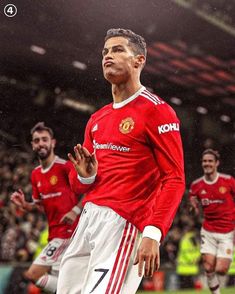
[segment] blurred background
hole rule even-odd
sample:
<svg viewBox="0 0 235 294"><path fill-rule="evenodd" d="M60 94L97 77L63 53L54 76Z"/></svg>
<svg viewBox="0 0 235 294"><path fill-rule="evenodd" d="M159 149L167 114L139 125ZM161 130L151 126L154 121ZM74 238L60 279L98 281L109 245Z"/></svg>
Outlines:
<svg viewBox="0 0 235 294"><path fill-rule="evenodd" d="M0 290L7 287L5 280L16 270L21 271L23 266L32 260L39 245L39 239L46 231L45 220L42 215L29 213L25 214L15 208L9 201L10 193L20 187L25 191L29 200L31 194L30 173L36 162L31 151L29 130L37 121L44 121L54 129L57 140L56 153L65 158L76 143L83 141L84 128L91 114L104 105L112 101L110 86L103 78L101 64L101 53L106 32L110 28L122 27L130 29L144 37L148 46L147 64L142 75L142 82L147 88L160 96L174 108L182 122L181 129L184 147L187 189L191 181L201 175L200 159L201 153L205 148L215 148L221 152L221 172L235 175L235 25L235 1L217 0L72 0L18 0L10 1L1 0L0 5L0 219L0 286ZM176 275L178 252L183 236L193 232L189 239L195 244L195 262L199 270L193 275L193 287L203 287L203 279L196 279L200 274L200 258L197 254L198 250L198 232L201 222L188 212L187 191L171 230L162 247L162 267L157 280L163 282L156 286L156 282L144 280L141 289L174 289L181 286L180 275ZM17 13L14 17L10 9L8 18L4 13L4 7L10 3L17 7ZM11 290L5 293L24 293L23 290ZM186 276L185 284L189 283Z"/></svg>

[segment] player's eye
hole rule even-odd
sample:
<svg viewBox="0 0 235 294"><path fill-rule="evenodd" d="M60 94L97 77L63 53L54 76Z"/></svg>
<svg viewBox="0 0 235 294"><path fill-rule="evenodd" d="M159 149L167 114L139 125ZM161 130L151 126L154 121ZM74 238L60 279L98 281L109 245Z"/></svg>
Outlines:
<svg viewBox="0 0 235 294"><path fill-rule="evenodd" d="M104 56L108 53L108 49L103 49L102 52L102 56Z"/></svg>
<svg viewBox="0 0 235 294"><path fill-rule="evenodd" d="M123 52L124 51L123 48L119 47L116 48L115 47L113 51L116 52Z"/></svg>

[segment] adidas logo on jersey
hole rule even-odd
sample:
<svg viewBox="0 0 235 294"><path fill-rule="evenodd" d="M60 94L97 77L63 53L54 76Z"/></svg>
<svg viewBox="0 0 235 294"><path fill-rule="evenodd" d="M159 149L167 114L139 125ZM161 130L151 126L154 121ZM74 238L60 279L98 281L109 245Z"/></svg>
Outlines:
<svg viewBox="0 0 235 294"><path fill-rule="evenodd" d="M158 130L159 134L166 133L172 131L179 131L179 123L168 123L170 124L166 124L158 126Z"/></svg>
<svg viewBox="0 0 235 294"><path fill-rule="evenodd" d="M98 130L98 124L95 124L92 129L91 131L94 132Z"/></svg>
<svg viewBox="0 0 235 294"><path fill-rule="evenodd" d="M201 195L205 195L206 193L207 192L203 189L201 192Z"/></svg>

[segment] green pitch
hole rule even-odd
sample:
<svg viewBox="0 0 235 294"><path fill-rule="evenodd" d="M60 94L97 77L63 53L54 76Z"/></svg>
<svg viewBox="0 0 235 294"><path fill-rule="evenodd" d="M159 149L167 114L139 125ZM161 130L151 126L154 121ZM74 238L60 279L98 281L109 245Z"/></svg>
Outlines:
<svg viewBox="0 0 235 294"><path fill-rule="evenodd" d="M137 292L137 294L210 294L212 293L208 290L196 290L198 291L192 290L177 290L175 291L165 291L145 292ZM231 287L233 288L229 288L223 289L221 290L221 294L235 294L235 288Z"/></svg>

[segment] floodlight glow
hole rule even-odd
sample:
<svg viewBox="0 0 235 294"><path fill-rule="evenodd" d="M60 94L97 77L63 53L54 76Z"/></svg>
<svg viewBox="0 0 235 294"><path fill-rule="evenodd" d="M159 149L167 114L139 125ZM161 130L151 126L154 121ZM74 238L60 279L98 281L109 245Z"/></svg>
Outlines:
<svg viewBox="0 0 235 294"><path fill-rule="evenodd" d="M39 54L40 55L44 55L46 52L47 51L43 48L35 45L31 45L30 50L34 52L35 53Z"/></svg>
<svg viewBox="0 0 235 294"><path fill-rule="evenodd" d="M170 100L173 104L177 105L181 105L182 104L182 100L180 98L176 97L171 97Z"/></svg>
<svg viewBox="0 0 235 294"><path fill-rule="evenodd" d="M208 110L204 107L200 106L199 105L196 109L197 112L201 114L207 114L208 112Z"/></svg>
<svg viewBox="0 0 235 294"><path fill-rule="evenodd" d="M81 70L86 70L87 69L87 65L86 64L79 61L73 61L72 64L75 68L77 68Z"/></svg>
<svg viewBox="0 0 235 294"><path fill-rule="evenodd" d="M227 115L221 115L220 117L221 121L226 122L230 122L231 120L231 118Z"/></svg>

